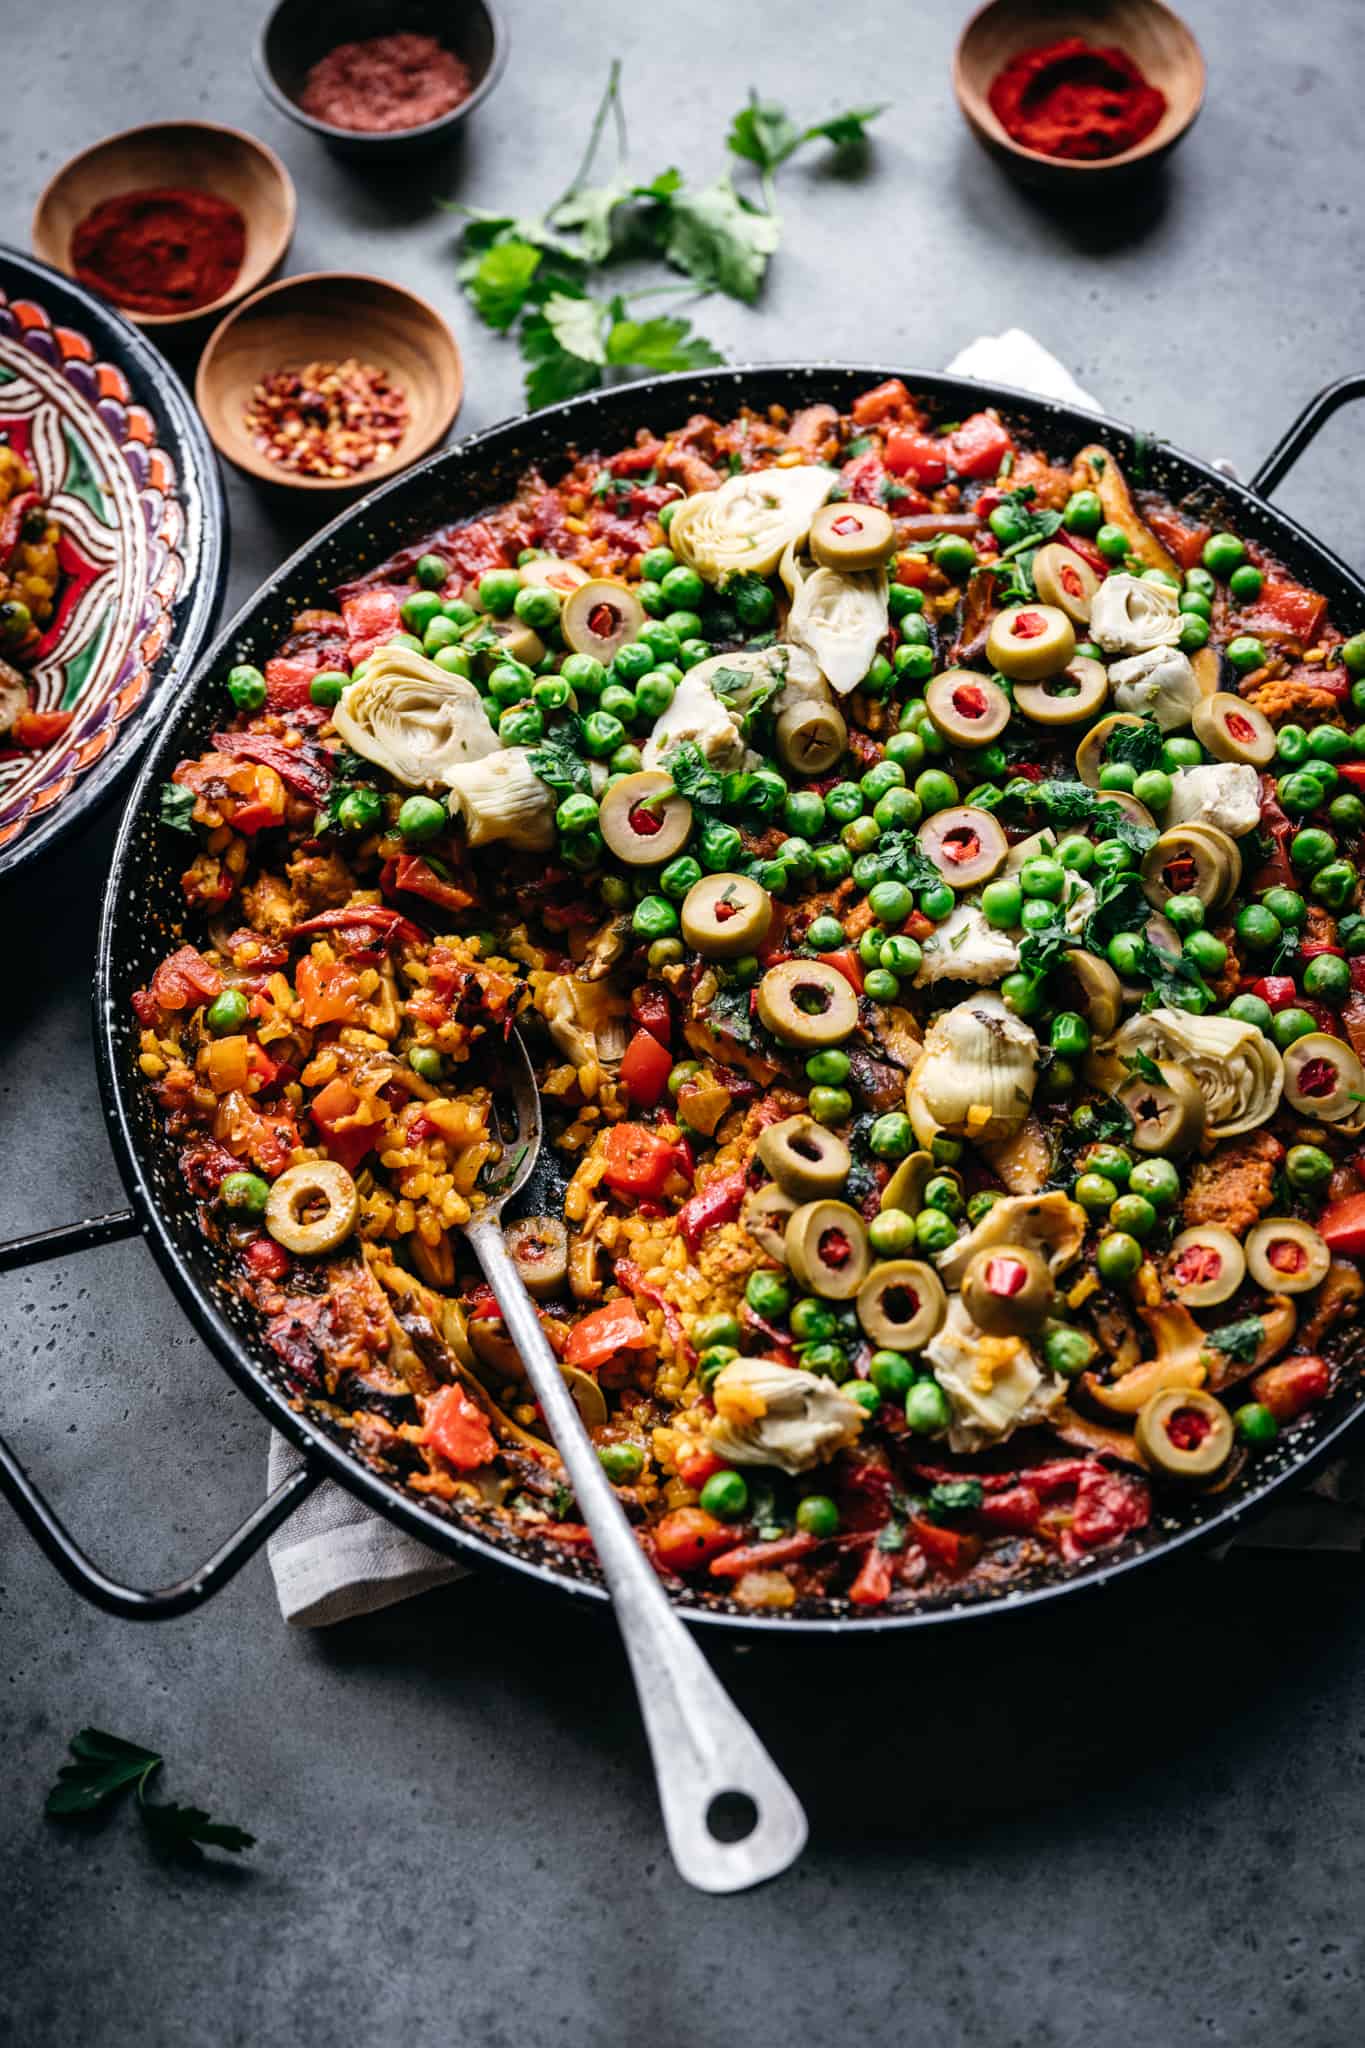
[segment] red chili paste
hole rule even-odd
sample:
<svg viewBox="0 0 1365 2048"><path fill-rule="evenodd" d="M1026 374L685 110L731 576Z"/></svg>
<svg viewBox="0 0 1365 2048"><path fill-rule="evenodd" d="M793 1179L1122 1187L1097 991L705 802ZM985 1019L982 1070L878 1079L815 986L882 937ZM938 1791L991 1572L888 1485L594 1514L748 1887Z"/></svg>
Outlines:
<svg viewBox="0 0 1365 2048"><path fill-rule="evenodd" d="M1165 111L1166 99L1122 49L1113 46L1095 47L1075 35L1019 52L996 77L989 92L989 105L1011 138L1024 147L1050 157L1078 160L1108 159L1133 148L1153 131Z"/></svg>

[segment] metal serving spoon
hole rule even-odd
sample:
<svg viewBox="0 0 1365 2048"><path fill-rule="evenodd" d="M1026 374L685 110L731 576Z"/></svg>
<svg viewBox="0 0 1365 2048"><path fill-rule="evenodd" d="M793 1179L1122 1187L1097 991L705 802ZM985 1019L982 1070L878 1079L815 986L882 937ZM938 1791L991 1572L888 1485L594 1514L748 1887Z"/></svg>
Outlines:
<svg viewBox="0 0 1365 2048"><path fill-rule="evenodd" d="M808 1826L801 1805L751 1728L735 1708L673 1606L641 1548L579 1416L532 1301L505 1244L501 1221L502 1205L523 1187L535 1164L543 1137L539 1095L529 1057L519 1035L512 1033L505 1051L517 1136L505 1145L501 1176L485 1187L488 1199L463 1232L496 1297L572 1486L614 1602L650 1745L667 1837L677 1867L686 1881L707 1893L728 1893L754 1886L791 1866L806 1843ZM742 1839L728 1840L716 1832L717 1803L728 1796L752 1803L753 1823Z"/></svg>

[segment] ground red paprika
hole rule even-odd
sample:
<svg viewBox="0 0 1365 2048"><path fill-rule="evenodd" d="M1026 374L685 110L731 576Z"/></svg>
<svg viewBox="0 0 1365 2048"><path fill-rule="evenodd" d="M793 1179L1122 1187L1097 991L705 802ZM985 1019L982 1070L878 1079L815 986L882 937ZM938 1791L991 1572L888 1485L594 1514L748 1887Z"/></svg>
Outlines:
<svg viewBox="0 0 1365 2048"><path fill-rule="evenodd" d="M1010 137L1024 147L1051 157L1079 160L1108 159L1134 147L1155 129L1165 110L1167 100L1123 50L1115 46L1095 47L1075 35L1019 52L996 76L989 93L990 106Z"/></svg>
<svg viewBox="0 0 1365 2048"><path fill-rule="evenodd" d="M207 191L172 188L149 188L122 193L100 203L78 223L72 235L71 258L78 280L121 307L151 315L190 312L225 295L239 274L245 253L247 223L234 204Z"/></svg>

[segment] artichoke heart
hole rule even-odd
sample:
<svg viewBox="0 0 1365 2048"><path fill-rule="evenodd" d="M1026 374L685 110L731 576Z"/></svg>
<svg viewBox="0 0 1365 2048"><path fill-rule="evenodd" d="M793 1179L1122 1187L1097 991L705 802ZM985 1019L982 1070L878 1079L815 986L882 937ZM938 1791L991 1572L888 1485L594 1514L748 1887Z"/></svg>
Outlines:
<svg viewBox="0 0 1365 2048"><path fill-rule="evenodd" d="M1112 664L1108 672L1116 705L1122 711L1153 718L1164 733L1190 724L1196 706L1203 701L1197 678L1188 657L1181 650L1164 646L1148 650Z"/></svg>
<svg viewBox="0 0 1365 2048"><path fill-rule="evenodd" d="M833 470L810 464L738 474L713 491L697 493L680 502L669 529L669 542L680 558L712 582L738 572L767 576L776 569L787 546L805 540L814 513L824 503L836 479Z"/></svg>
<svg viewBox="0 0 1365 2048"><path fill-rule="evenodd" d="M529 751L514 747L450 770L444 780L450 792L448 810L462 819L469 845L474 847L502 840L517 848L529 851L547 851L555 844L555 796L530 765Z"/></svg>
<svg viewBox="0 0 1365 2048"><path fill-rule="evenodd" d="M1283 1086L1283 1056L1255 1025L1225 1016L1197 1016L1163 1007L1133 1016L1098 1051L1113 1057L1121 1070L1123 1060L1141 1052L1159 1064L1172 1061L1187 1070L1205 1100L1208 1135L1217 1140L1241 1134L1266 1122L1278 1106Z"/></svg>
<svg viewBox="0 0 1365 2048"><path fill-rule="evenodd" d="M833 690L844 696L859 685L867 673L889 625L887 578L883 570L849 572L826 567L809 568L799 560L794 543L785 551L780 572L792 599L786 630L789 640L812 657Z"/></svg>
<svg viewBox="0 0 1365 2048"><path fill-rule="evenodd" d="M383 647L371 657L366 676L347 685L332 713L334 726L350 750L384 769L403 785L416 788L446 786L452 770L499 752L500 745L475 686L466 679L443 671L420 653L400 647Z"/></svg>
<svg viewBox="0 0 1365 2048"><path fill-rule="evenodd" d="M658 717L642 752L645 769L659 769L672 748L688 742L699 748L708 765L722 771L737 770L758 760L748 747L745 736L751 716L781 693L788 674L788 649L779 645L759 650L742 649L705 659L687 671L666 710Z"/></svg>
<svg viewBox="0 0 1365 2048"><path fill-rule="evenodd" d="M1038 1042L1032 1030L993 993L984 993L966 999L935 1017L907 1084L907 1108L917 1138L927 1147L939 1132L987 1141L1008 1138L1020 1128L1031 1106L1036 1080Z"/></svg>
<svg viewBox="0 0 1365 2048"><path fill-rule="evenodd" d="M1123 572L1109 574L1099 586L1092 601L1089 625L1090 638L1107 653L1134 654L1176 644L1181 628L1177 591Z"/></svg>
<svg viewBox="0 0 1365 2048"><path fill-rule="evenodd" d="M710 1427L710 1441L717 1452L734 1464L776 1466L793 1476L825 1461L853 1443L860 1433L864 1411L830 1379L762 1357L739 1357L724 1368L712 1385L716 1415Z"/></svg>
<svg viewBox="0 0 1365 2048"><path fill-rule="evenodd" d="M946 1439L953 1452L970 1453L1001 1441L1019 1428L1043 1421L1064 1397L1065 1383L1058 1375L1045 1373L1026 1342L1019 1336L990 1337L976 1327L960 1297L950 1297L946 1319L923 1353L954 1411Z"/></svg>

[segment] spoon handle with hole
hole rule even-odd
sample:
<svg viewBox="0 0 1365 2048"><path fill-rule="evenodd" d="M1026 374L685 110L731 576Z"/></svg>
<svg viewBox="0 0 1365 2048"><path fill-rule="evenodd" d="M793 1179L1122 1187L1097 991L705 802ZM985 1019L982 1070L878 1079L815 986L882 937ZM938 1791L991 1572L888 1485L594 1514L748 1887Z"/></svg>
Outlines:
<svg viewBox="0 0 1365 2048"><path fill-rule="evenodd" d="M687 1882L709 1893L744 1890L782 1872L798 1857L808 1835L803 1809L757 1737L730 1699L673 1607L634 1534L587 1434L530 1298L504 1243L499 1219L489 1214L467 1227L466 1234L495 1295L566 1470L612 1596L650 1743L667 1836L676 1865ZM751 1830L741 1841L720 1841L707 1819L714 1801L727 1793L747 1796L757 1815Z"/></svg>

